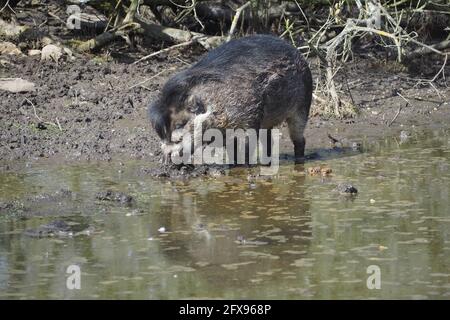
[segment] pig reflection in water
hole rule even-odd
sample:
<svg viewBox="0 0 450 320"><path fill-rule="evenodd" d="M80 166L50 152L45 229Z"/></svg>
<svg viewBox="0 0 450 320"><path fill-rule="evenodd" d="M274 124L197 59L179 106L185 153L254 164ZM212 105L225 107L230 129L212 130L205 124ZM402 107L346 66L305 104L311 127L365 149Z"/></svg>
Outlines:
<svg viewBox="0 0 450 320"><path fill-rule="evenodd" d="M149 105L149 114L152 125L162 141L164 157L166 161L170 158L171 153L180 151L183 147L180 142L183 135L187 132L193 135L196 123L201 123L203 132L209 129L219 129L225 138L226 129L268 129L270 138L270 130L286 120L297 160L302 160L304 156L305 142L303 134L308 118L312 95L312 77L307 63L299 52L284 40L269 35L256 35L231 41L211 51L191 67L175 75L166 82L157 100ZM266 153L270 154L270 144ZM193 152L194 148L188 148Z"/></svg>
<svg viewBox="0 0 450 320"><path fill-rule="evenodd" d="M305 175L297 175L293 172L289 174L289 180L252 180L249 184L237 171L237 177L230 177L219 183L207 180L195 186L188 184L190 192L170 192L171 203L164 206L161 223L171 230L170 241L166 246L180 249L164 251L165 259L175 265L190 265L195 268L205 262L214 267L204 273L204 277L213 276L216 284L221 282L231 285L227 273L217 272L217 268L226 271L220 266L249 261L258 261L239 268L239 278L246 281L255 276L256 272L267 272L274 269L295 270L291 265L296 259L302 258L310 252L312 228L312 219L310 213L310 201L305 195ZM303 201L292 206L283 199L299 198ZM246 256L244 251L259 252L261 257ZM280 198L272 203L278 206L264 206L268 199ZM238 210L231 200L240 201ZM288 252L293 250L305 253L292 254ZM232 285L240 286L242 282L236 282Z"/></svg>

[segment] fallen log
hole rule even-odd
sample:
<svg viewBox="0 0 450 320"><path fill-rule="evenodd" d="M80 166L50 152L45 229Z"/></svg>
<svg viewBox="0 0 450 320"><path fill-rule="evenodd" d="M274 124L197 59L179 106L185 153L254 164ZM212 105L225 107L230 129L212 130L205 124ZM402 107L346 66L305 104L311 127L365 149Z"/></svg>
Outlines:
<svg viewBox="0 0 450 320"><path fill-rule="evenodd" d="M135 17L135 22L132 22L115 29L105 32L93 38L78 45L77 49L81 51L91 51L99 49L107 45L118 38L123 37L132 32L151 39L157 42L167 42L176 44L185 43L192 40L195 37L198 43L208 50L217 46L223 41L223 38L219 36L207 36L201 33L193 32L172 28L162 26L151 23L147 23Z"/></svg>

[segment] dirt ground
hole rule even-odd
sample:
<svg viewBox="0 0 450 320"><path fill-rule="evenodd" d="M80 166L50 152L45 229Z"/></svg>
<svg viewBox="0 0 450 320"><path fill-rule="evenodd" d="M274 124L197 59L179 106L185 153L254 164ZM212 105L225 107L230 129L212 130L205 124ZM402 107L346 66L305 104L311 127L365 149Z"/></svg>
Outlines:
<svg viewBox="0 0 450 320"><path fill-rule="evenodd" d="M131 59L122 59L104 53L96 54L75 55L72 59L65 57L57 61L40 61L39 56L0 56L0 78L20 78L36 83L35 92L15 93L0 90L0 169L5 170L14 170L23 166L44 161L59 162L102 161L140 159L155 163L161 158L159 139L151 127L146 113L149 102L156 97L160 88L169 77L198 59L200 53L189 48L160 55L152 59L135 65L130 63ZM450 120L450 89L446 81L442 78L430 85L418 78L433 78L432 74L419 76L411 74L406 69L396 70L391 66L368 56L358 56L348 64L347 77L354 102L358 109L358 115L349 119L328 119L312 113L306 130L307 154L318 148L332 148L328 134L346 143L370 140L416 128L449 126ZM283 128L281 151L293 152L286 129ZM443 61L428 61L429 70L438 70ZM395 93L400 92L409 102L407 108L405 100ZM450 74L450 67L446 66L446 74Z"/></svg>

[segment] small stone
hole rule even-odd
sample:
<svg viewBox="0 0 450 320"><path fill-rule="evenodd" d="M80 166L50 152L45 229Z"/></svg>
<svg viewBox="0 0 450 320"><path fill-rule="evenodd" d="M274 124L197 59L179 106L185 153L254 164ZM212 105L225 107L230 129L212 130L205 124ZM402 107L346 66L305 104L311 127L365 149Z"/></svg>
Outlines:
<svg viewBox="0 0 450 320"><path fill-rule="evenodd" d="M41 122L39 122L36 126L36 128L42 130L46 130L47 128L45 124Z"/></svg>
<svg viewBox="0 0 450 320"><path fill-rule="evenodd" d="M63 49L64 53L68 55L70 57L72 57L73 53L72 52L69 48L65 47Z"/></svg>
<svg viewBox="0 0 450 320"><path fill-rule="evenodd" d="M53 43L53 40L50 38L46 36L45 36L41 39L41 43L45 46Z"/></svg>
<svg viewBox="0 0 450 320"><path fill-rule="evenodd" d="M0 90L3 90L8 91L14 93L26 92L35 91L35 84L26 80L24 80L20 78L2 78L4 79L0 79Z"/></svg>
<svg viewBox="0 0 450 320"><path fill-rule="evenodd" d="M62 54L62 52L61 48L57 46L52 44L49 44L44 47L43 48L41 54L41 60L45 61L48 60L52 60L57 61L61 58Z"/></svg>
<svg viewBox="0 0 450 320"><path fill-rule="evenodd" d="M23 55L20 49L14 44L10 42L0 42L0 55Z"/></svg>
<svg viewBox="0 0 450 320"><path fill-rule="evenodd" d="M328 167L324 167L320 169L322 176L326 176L331 174L332 173L332 169Z"/></svg>
<svg viewBox="0 0 450 320"><path fill-rule="evenodd" d="M336 188L334 190L340 193L341 194L345 194L354 195L358 193L358 191L354 186L350 184L342 183L343 184L338 184Z"/></svg>
<svg viewBox="0 0 450 320"><path fill-rule="evenodd" d="M160 227L158 230L158 232L163 233L167 232L166 231L166 228L164 227Z"/></svg>
<svg viewBox="0 0 450 320"><path fill-rule="evenodd" d="M362 146L361 143L357 142L352 142L351 147L352 150L355 151L360 151L362 150Z"/></svg>
<svg viewBox="0 0 450 320"><path fill-rule="evenodd" d="M370 199L370 203L373 204L376 202L374 199Z"/></svg>
<svg viewBox="0 0 450 320"><path fill-rule="evenodd" d="M133 201L133 197L130 196L120 192L116 192L109 190L108 190L104 192L100 192L95 195L96 199L104 201L111 201L123 203L130 203Z"/></svg>
<svg viewBox="0 0 450 320"><path fill-rule="evenodd" d="M321 167L319 166L315 167L311 167L307 169L308 173L311 175L315 175L320 173L321 171Z"/></svg>
<svg viewBox="0 0 450 320"><path fill-rule="evenodd" d="M1 19L0 20L0 35L3 35L7 37L11 37L16 36L25 31L28 27L26 26L19 26L15 24L7 22ZM2 4L6 3L3 0ZM0 8L0 9L4 9L2 8Z"/></svg>
<svg viewBox="0 0 450 320"><path fill-rule="evenodd" d="M238 235L236 239L236 242L240 244L245 244L246 240L244 236L240 235Z"/></svg>
<svg viewBox="0 0 450 320"><path fill-rule="evenodd" d="M403 131L400 132L400 138L402 141L406 140L411 136L409 132L403 130Z"/></svg>
<svg viewBox="0 0 450 320"><path fill-rule="evenodd" d="M41 50L33 49L32 49L28 51L28 56L32 56L39 55L41 54Z"/></svg>

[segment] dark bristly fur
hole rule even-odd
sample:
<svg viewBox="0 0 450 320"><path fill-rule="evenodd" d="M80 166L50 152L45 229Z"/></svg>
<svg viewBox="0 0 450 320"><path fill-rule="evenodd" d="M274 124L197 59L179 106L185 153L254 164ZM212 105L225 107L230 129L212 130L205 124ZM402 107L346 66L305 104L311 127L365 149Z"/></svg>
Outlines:
<svg viewBox="0 0 450 320"><path fill-rule="evenodd" d="M276 37L265 35L256 35L231 41L211 51L194 65L170 78L164 86L158 99L149 106L149 114L152 124L160 138L166 142L170 142L172 133L176 125L177 114L190 115L183 123L187 131L192 129L192 120L199 111L198 106L205 106L202 111L210 113L203 129L213 128L222 129L270 129L286 120L288 124L291 138L294 144L296 158L303 158L305 142L303 132L308 118L312 95L312 78L308 65L300 53L288 43Z"/></svg>

